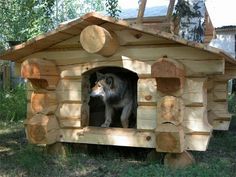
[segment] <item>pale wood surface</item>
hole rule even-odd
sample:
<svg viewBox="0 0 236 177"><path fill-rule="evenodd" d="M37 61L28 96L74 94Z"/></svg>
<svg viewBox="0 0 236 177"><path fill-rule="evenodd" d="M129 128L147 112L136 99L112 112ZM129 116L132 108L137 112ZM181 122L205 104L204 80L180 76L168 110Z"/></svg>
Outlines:
<svg viewBox="0 0 236 177"><path fill-rule="evenodd" d="M86 128L78 129L61 129L60 132L60 142L82 143L94 144L115 145L122 146L141 147L150 148L154 148L156 147L156 143L155 136L154 132L148 131L142 131L134 129L116 128L109 128L89 127L84 127Z"/></svg>
<svg viewBox="0 0 236 177"><path fill-rule="evenodd" d="M175 125L178 125L182 123L184 114L184 107L183 100L180 98L172 96L165 96L158 100L157 109L157 116L158 114L157 120L157 124L171 123Z"/></svg>
<svg viewBox="0 0 236 177"><path fill-rule="evenodd" d="M58 120L66 118L71 119L80 119L81 115L81 103L60 103L58 107L55 114L56 114L56 116L60 119Z"/></svg>
<svg viewBox="0 0 236 177"><path fill-rule="evenodd" d="M79 78L77 79L61 79L58 83L56 90L56 92L57 98L59 102L69 102L67 101L76 102L81 102L81 88L81 79Z"/></svg>
<svg viewBox="0 0 236 177"><path fill-rule="evenodd" d="M183 87L185 79L185 70L183 64L178 62L175 60L168 58L164 57L159 59L154 63L153 62L151 69L151 73L152 77L155 77L157 82L157 89L162 92L165 93L170 93L175 92Z"/></svg>
<svg viewBox="0 0 236 177"><path fill-rule="evenodd" d="M207 87L206 82L207 84L207 78L186 78L185 83L184 90L183 88L183 93L182 97L185 105L189 107L190 106L194 107L195 106L203 106L207 104Z"/></svg>
<svg viewBox="0 0 236 177"><path fill-rule="evenodd" d="M46 89L50 90L51 89L55 89L56 86L59 78L59 72L57 68L55 63L52 61L47 60L42 58L29 58L31 59L27 59L22 63L21 68L21 76L24 78L29 80L34 87Z"/></svg>
<svg viewBox="0 0 236 177"><path fill-rule="evenodd" d="M206 151L208 147L210 141L211 135L211 133L207 132L203 133L205 132L195 132L193 133L189 133L185 134L185 148L186 150L201 151Z"/></svg>
<svg viewBox="0 0 236 177"><path fill-rule="evenodd" d="M58 104L57 99L55 92L43 92L34 91L31 95L31 109L33 114L39 113L50 114L54 113L56 111L57 107Z"/></svg>
<svg viewBox="0 0 236 177"><path fill-rule="evenodd" d="M179 169L185 168L196 163L195 159L194 158L190 152L184 151L184 152L176 154L169 153L165 155L164 160L164 165L174 170Z"/></svg>
<svg viewBox="0 0 236 177"><path fill-rule="evenodd" d="M152 130L156 128L157 122L157 112L156 105L152 106L143 106L139 105L137 109L137 129L143 129Z"/></svg>
<svg viewBox="0 0 236 177"><path fill-rule="evenodd" d="M82 46L87 52L92 53L97 53L104 56L109 56L113 55L116 51L119 45L115 34L112 32L107 31L106 29L101 27L97 25L91 25L83 29L83 30L80 35L80 42Z"/></svg>
<svg viewBox="0 0 236 177"><path fill-rule="evenodd" d="M176 126L170 123L165 123L167 124L158 124L155 131L156 137L156 151L159 152L164 152L179 153L183 152L184 148L184 132L182 127L180 126Z"/></svg>
<svg viewBox="0 0 236 177"><path fill-rule="evenodd" d="M143 26L132 27L126 22L121 20L117 20L109 17L102 16L96 13L90 13L83 16L79 19L67 23L67 24L59 26L58 28L52 31L39 36L29 41L11 48L2 54L0 55L1 59L18 60L33 53L40 51L60 42L70 38L78 34L86 27L90 25L100 25L106 23L119 27L121 29L127 29L129 28L135 31L143 32L166 40L167 45L169 42L174 43L181 44L185 45L206 51L210 53L215 54L215 56L219 56L232 63L236 63L230 56L223 52L212 47L206 46L202 44L196 43L191 41L187 41L181 38L169 33L154 30L150 28L145 28L145 30ZM78 31L75 29L78 28Z"/></svg>
<svg viewBox="0 0 236 177"><path fill-rule="evenodd" d="M157 101L157 96L156 79L154 78L142 78L144 79L139 79L137 85L138 92L137 93L137 101L140 102L144 103L149 102L151 102L156 103Z"/></svg>
<svg viewBox="0 0 236 177"><path fill-rule="evenodd" d="M52 115L48 116L47 116L43 114L37 114L32 117L32 118L25 120L27 139L31 142L29 143L38 144L52 144L56 142L58 138L59 128L58 122L55 116Z"/></svg>
<svg viewBox="0 0 236 177"><path fill-rule="evenodd" d="M222 74L224 71L223 60L205 52L200 52L193 48L185 47L173 47L169 46L165 47L151 46L134 46L130 47L120 47L114 55L108 59L99 55L93 54L89 54L83 50L79 49L78 50L60 51L52 51L35 53L29 57L40 57L48 59L55 61L55 62L60 70L62 77L71 76L78 76L82 73L90 69L101 66L121 66L136 72L140 74L151 74L151 66L156 60L156 59L166 55L171 58L175 59L184 65L186 70L186 76L196 76L218 74ZM87 61L90 60L90 62Z"/></svg>

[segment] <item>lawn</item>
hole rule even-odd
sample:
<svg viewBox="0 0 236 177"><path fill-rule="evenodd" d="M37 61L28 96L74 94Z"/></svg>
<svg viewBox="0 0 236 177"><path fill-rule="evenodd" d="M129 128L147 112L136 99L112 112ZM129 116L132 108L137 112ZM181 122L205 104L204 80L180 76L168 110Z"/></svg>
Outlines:
<svg viewBox="0 0 236 177"><path fill-rule="evenodd" d="M197 163L190 167L179 170L172 170L162 165L161 161L151 161L145 160L146 155L149 150L136 148L122 148L103 146L90 146L90 149L94 149L85 153L76 146L78 145L72 145L67 157L53 156L46 153L45 148L28 144L25 135L22 122L9 124L0 123L0 176L8 177L12 176L16 177L20 176L45 177L70 177L77 176L108 177L123 177L127 176L144 177L154 176L159 177L192 177L190 176L197 177L232 177L236 176L236 120L235 118L231 126L230 131L224 132L214 132L209 145L208 151L204 152L193 152L193 154L196 159Z"/></svg>

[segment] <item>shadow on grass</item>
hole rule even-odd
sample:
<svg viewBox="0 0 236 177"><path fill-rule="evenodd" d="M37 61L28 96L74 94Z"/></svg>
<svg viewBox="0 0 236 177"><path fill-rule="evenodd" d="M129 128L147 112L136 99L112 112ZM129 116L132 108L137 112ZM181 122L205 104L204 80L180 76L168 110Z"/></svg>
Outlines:
<svg viewBox="0 0 236 177"><path fill-rule="evenodd" d="M210 142L208 150L205 152L193 152L197 162L198 163L185 169L177 170L172 170L165 167L160 163L154 162L149 162L144 160L148 151L147 149L133 148L110 147L106 146L94 146L90 152L93 153L82 153L76 144L72 147L77 150L74 154L71 150L67 157L46 155L45 148L27 144L23 127L12 127L10 128L0 129L0 176L12 176L16 177L21 176L53 177L78 176L85 177L89 176L94 177L99 177L103 176L110 177L127 177L125 176L146 177L152 176L161 177L183 177L187 176L200 177L228 177L235 176L236 172L236 131L232 130L227 132L221 133L214 132Z"/></svg>

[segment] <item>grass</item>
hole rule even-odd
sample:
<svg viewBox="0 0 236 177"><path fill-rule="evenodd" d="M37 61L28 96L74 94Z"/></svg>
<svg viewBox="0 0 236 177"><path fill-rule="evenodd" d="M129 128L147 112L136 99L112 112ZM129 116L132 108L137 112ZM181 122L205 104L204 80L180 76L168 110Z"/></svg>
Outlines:
<svg viewBox="0 0 236 177"><path fill-rule="evenodd" d="M231 177L236 176L236 131L235 126L236 119L234 119L234 126L231 131L220 133L214 133L209 145L208 151L204 152L193 152L193 154L196 159L197 163L190 167L179 170L172 170L165 167L159 162L145 161L144 158L148 150L129 148L120 148L103 146L99 146L93 153L72 152L66 157L46 155L45 148L27 144L22 123L8 124L0 123L0 176L9 177L27 176L38 177L62 177L76 176L107 177L128 177L132 176L137 177L192 177ZM75 144L73 149L77 149Z"/></svg>

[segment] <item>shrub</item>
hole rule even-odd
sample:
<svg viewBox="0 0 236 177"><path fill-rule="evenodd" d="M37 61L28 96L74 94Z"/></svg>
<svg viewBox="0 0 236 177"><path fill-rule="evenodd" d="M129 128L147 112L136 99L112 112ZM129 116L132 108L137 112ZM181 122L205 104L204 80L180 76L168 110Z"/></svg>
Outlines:
<svg viewBox="0 0 236 177"><path fill-rule="evenodd" d="M0 90L0 121L7 122L17 122L17 121L25 119L26 115L27 102L26 95L26 88L25 84L18 84L14 89L8 90Z"/></svg>

